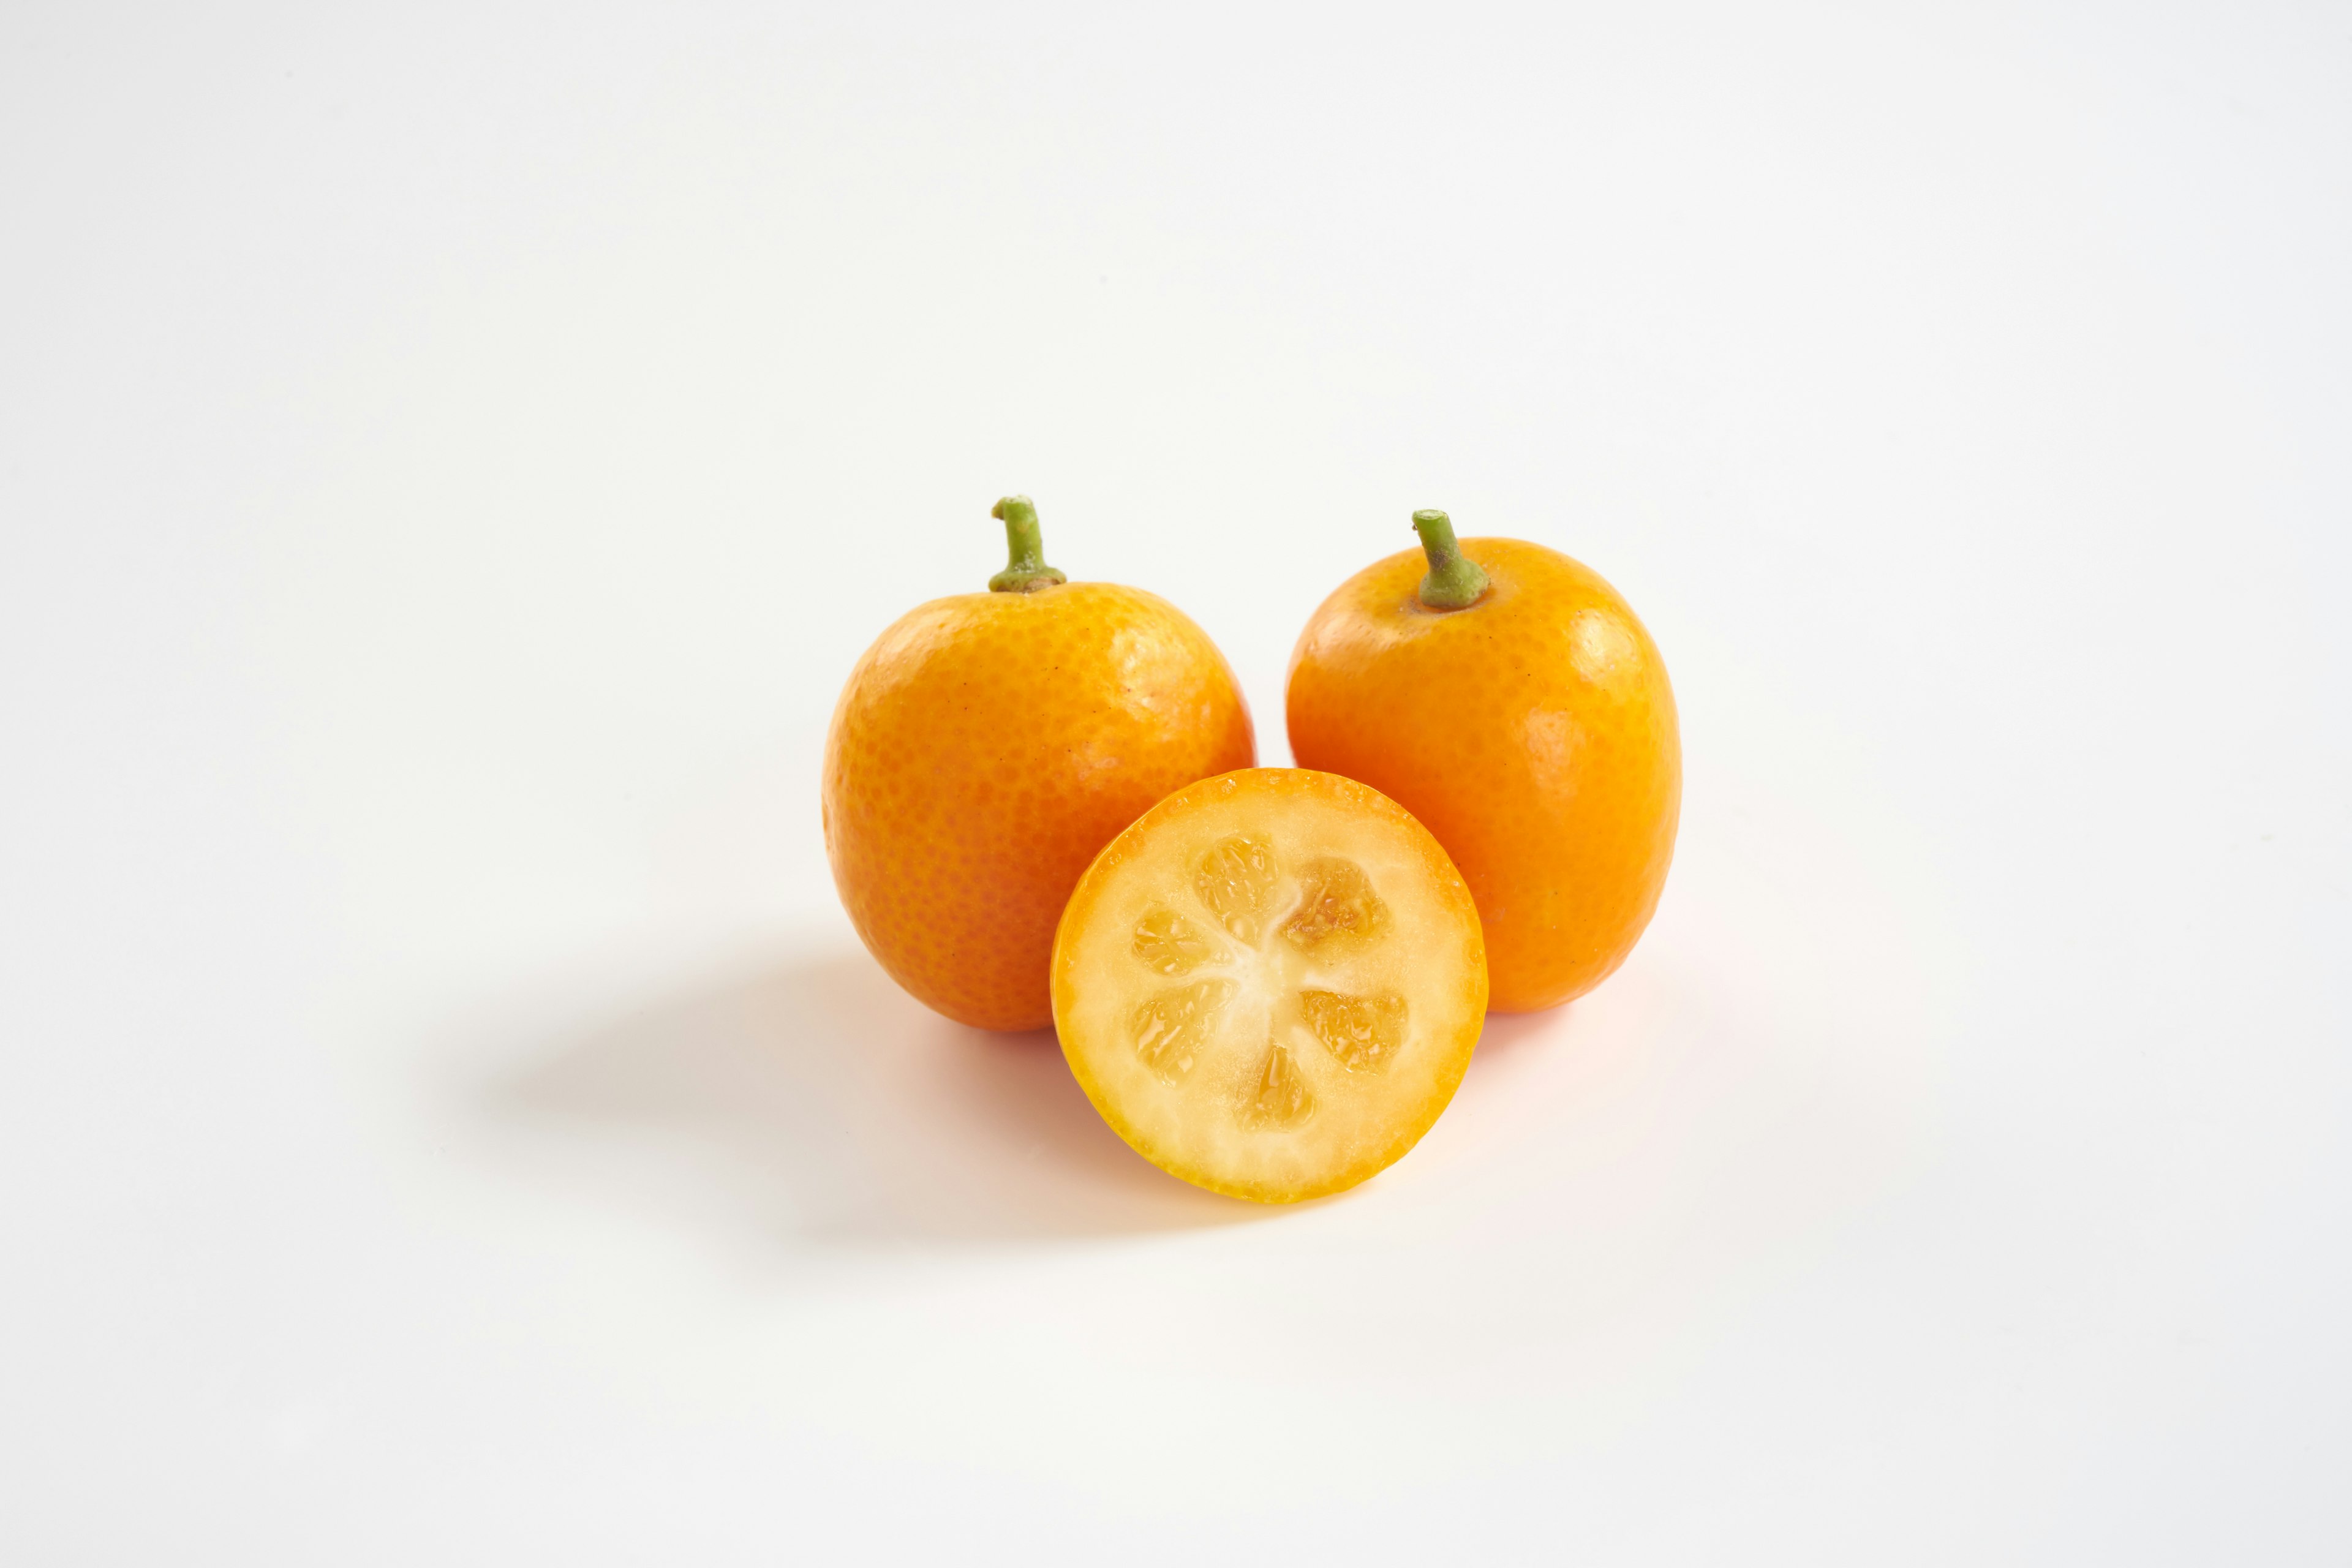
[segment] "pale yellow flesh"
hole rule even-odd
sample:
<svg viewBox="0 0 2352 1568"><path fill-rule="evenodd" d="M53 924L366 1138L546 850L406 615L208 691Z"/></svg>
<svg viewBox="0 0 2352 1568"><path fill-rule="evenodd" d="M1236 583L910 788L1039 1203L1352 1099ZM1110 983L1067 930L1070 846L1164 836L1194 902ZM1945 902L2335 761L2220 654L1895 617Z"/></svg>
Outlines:
<svg viewBox="0 0 2352 1568"><path fill-rule="evenodd" d="M1118 863L1091 872L1081 920L1065 930L1057 994L1064 1047L1083 1085L1114 1127L1147 1157L1185 1179L1234 1194L1280 1202L1336 1190L1373 1174L1410 1148L1450 1100L1480 1030L1485 993L1482 948L1468 901L1433 872L1424 838L1408 819L1354 811L1319 797L1213 799L1155 829Z"/></svg>

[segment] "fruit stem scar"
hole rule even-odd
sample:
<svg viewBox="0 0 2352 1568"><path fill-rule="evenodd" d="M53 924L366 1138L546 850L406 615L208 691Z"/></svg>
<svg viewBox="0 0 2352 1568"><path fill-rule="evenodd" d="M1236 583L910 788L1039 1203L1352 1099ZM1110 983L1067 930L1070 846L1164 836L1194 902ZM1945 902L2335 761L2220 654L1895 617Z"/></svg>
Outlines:
<svg viewBox="0 0 2352 1568"><path fill-rule="evenodd" d="M1031 593L1067 581L1064 573L1045 563L1040 525L1034 505L1028 497L1017 495L1000 499L990 514L1004 522L1010 560L1006 568L988 580L992 592Z"/></svg>
<svg viewBox="0 0 2352 1568"><path fill-rule="evenodd" d="M1455 610L1475 604L1490 587L1487 574L1460 552L1448 514L1442 510L1424 509L1412 513L1413 527L1420 535L1430 569L1419 584L1416 595L1423 606L1434 610Z"/></svg>

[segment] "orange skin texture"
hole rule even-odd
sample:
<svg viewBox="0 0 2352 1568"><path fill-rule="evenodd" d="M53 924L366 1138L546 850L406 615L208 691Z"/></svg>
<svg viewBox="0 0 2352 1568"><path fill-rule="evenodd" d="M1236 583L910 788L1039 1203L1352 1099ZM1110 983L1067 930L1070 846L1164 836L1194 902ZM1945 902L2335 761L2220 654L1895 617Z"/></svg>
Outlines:
<svg viewBox="0 0 2352 1568"><path fill-rule="evenodd" d="M1112 584L1070 583L1027 593L971 593L919 605L884 632L856 666L836 706L824 751L822 799L826 846L840 896L858 933L887 973L919 1000L960 1023L993 1030L1038 1029L1052 1021L1049 969L1055 931L1069 895L1093 858L1133 820L1169 793L1200 779L1255 763L1254 732L1245 701L1223 656L1198 626L1158 595Z"/></svg>
<svg viewBox="0 0 2352 1568"><path fill-rule="evenodd" d="M1653 915L1670 865L1681 797L1680 741L1674 698L1657 647L1624 600L1596 573L1558 552L1520 540L1482 538L1461 541L1462 552L1490 575L1490 590L1464 610L1431 611L1415 595L1428 562L1412 549L1370 565L1338 589L1312 616L1293 654L1286 699L1288 735L1297 765L1358 778L1406 806L1444 847L1470 886L1485 929L1493 1008L1514 1013L1551 1007L1587 992L1622 964Z"/></svg>

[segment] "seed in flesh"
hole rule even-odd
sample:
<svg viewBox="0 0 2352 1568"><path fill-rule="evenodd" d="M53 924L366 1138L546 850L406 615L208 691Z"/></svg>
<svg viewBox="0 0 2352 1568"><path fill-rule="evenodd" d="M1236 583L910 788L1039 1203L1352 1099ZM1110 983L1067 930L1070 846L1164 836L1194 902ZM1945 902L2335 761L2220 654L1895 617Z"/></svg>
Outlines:
<svg viewBox="0 0 2352 1568"><path fill-rule="evenodd" d="M1368 997L1311 988L1298 993L1303 1016L1318 1040L1348 1071L1358 1072L1382 1068L1404 1043L1407 1017L1406 999L1394 992L1382 992Z"/></svg>
<svg viewBox="0 0 2352 1568"><path fill-rule="evenodd" d="M1231 935L1245 943L1255 943L1265 929L1278 874L1270 841L1260 836L1233 834L1211 847L1195 866L1194 887L1201 900Z"/></svg>
<svg viewBox="0 0 2352 1568"><path fill-rule="evenodd" d="M1219 1015L1237 990L1231 980L1209 979L1162 991L1140 1005L1130 1018L1130 1032L1138 1055L1155 1077L1171 1085L1180 1082L1192 1069Z"/></svg>
<svg viewBox="0 0 2352 1568"><path fill-rule="evenodd" d="M1255 1083L1244 1089L1236 1111L1242 1125L1252 1131L1293 1128L1308 1119L1314 1109L1313 1095L1287 1049L1279 1044L1271 1045Z"/></svg>
<svg viewBox="0 0 2352 1568"><path fill-rule="evenodd" d="M1327 857L1309 861L1300 871L1302 900L1282 926L1283 936L1302 949L1313 949L1337 937L1373 937L1388 924L1388 910L1361 868L1350 860Z"/></svg>
<svg viewBox="0 0 2352 1568"><path fill-rule="evenodd" d="M1184 974L1200 964L1223 956L1218 943L1193 922L1173 910L1155 908L1143 916L1135 928L1130 950L1136 957L1156 973L1170 977Z"/></svg>

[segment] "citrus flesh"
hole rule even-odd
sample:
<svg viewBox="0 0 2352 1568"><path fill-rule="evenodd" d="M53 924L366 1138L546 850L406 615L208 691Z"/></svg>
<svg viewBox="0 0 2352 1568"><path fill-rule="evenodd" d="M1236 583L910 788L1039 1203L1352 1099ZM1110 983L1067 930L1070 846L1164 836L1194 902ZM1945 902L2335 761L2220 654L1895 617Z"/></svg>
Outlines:
<svg viewBox="0 0 2352 1568"><path fill-rule="evenodd" d="M1108 1123L1145 1157L1186 1182L1265 1203L1297 1201L1352 1187L1407 1152L1451 1100L1479 1035L1488 992L1483 939L1471 893L1438 843L1397 804L1354 780L1298 769L1249 769L1193 784L1165 799L1116 837L1082 877L1058 927L1053 963L1053 1009L1063 1049L1077 1079Z"/></svg>

